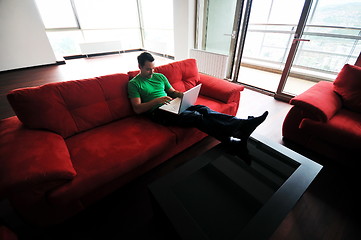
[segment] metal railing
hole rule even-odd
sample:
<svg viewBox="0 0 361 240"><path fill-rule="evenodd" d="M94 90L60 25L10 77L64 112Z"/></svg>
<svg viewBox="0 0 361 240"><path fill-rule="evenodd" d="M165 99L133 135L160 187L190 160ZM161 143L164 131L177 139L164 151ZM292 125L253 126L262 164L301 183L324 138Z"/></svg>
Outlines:
<svg viewBox="0 0 361 240"><path fill-rule="evenodd" d="M320 25L307 25L302 37L310 40L310 42L304 42L300 43L294 62L293 67L310 70L322 73L336 73L347 63L354 64L361 50L361 28L353 27L332 26ZM297 25L289 24L249 24L249 26L244 55L245 61L250 60L271 64L278 65L282 68L287 58Z"/></svg>

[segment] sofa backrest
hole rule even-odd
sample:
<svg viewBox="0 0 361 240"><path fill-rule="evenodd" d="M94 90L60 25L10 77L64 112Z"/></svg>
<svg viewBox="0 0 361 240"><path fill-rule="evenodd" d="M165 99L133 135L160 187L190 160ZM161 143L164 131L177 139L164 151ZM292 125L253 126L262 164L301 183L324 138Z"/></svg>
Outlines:
<svg viewBox="0 0 361 240"><path fill-rule="evenodd" d="M174 89L183 92L197 85L200 79L196 61L195 59L187 59L185 60L179 61L164 65L155 67L154 72L161 73L165 75ZM139 72L139 70L135 71L127 72L131 79L136 76Z"/></svg>
<svg viewBox="0 0 361 240"><path fill-rule="evenodd" d="M9 102L14 110L20 121L27 127L45 129L58 133L65 138L77 133L83 131L105 124L111 121L125 117L134 114L127 96L127 85L129 77L127 74L113 74L94 78L72 81L52 83L37 87L18 89L12 91L7 95Z"/></svg>
<svg viewBox="0 0 361 240"><path fill-rule="evenodd" d="M352 111L356 112L361 113L361 67L347 64L346 63L338 74L334 82L333 83L334 87L334 91L341 97L342 101L344 107Z"/></svg>

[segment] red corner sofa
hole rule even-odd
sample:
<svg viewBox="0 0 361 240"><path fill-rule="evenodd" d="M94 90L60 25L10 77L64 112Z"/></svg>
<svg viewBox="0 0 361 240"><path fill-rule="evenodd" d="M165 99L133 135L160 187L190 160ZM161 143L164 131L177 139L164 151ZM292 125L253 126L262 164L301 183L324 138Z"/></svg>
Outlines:
<svg viewBox="0 0 361 240"><path fill-rule="evenodd" d="M134 179L204 138L207 135L193 128L167 127L154 123L145 117L134 113L127 96L127 85L130 75L134 76L135 71L128 74L116 74L80 80L52 83L37 87L13 90L8 95L8 99L17 116L11 117L0 121L0 198L8 198L13 206L26 222L36 225L47 225L61 222ZM184 91L200 83L203 84L197 104L202 104L220 112L236 115L243 86L199 73L194 59L188 59L155 68L155 72L163 73L175 89Z"/></svg>
<svg viewBox="0 0 361 240"><path fill-rule="evenodd" d="M361 154L361 69L361 61L357 61L358 66L346 64L340 72L334 82L321 81L303 93L290 100L290 104L294 105L289 112L284 121L283 126L283 135L285 139L301 145L313 151L329 158L349 165L360 166Z"/></svg>

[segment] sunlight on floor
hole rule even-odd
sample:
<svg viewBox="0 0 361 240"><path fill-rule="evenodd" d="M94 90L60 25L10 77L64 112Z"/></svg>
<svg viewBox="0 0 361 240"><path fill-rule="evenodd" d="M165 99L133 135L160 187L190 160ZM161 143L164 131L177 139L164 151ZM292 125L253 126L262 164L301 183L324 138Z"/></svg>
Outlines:
<svg viewBox="0 0 361 240"><path fill-rule="evenodd" d="M65 65L59 65L60 71L63 77L70 80L74 79L80 79L94 77L111 74L118 73L127 73L128 71L139 70L137 61L137 57L142 51L138 51L136 52L122 53L118 54L93 57L67 60ZM155 59L155 65L158 66L167 64L174 61L173 60L166 58L153 54L153 56Z"/></svg>
<svg viewBox="0 0 361 240"><path fill-rule="evenodd" d="M251 68L247 67L241 67L239 75L238 81L252 86L273 92L276 92L279 82L281 78L281 74L274 73ZM293 77L289 77L285 87L284 91L293 95L297 95L305 91L315 84L316 82L309 81Z"/></svg>

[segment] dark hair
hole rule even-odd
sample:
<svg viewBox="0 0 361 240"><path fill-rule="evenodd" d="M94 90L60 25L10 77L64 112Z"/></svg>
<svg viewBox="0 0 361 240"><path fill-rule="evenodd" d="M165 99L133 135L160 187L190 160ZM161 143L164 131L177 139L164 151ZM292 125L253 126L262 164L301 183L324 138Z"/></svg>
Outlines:
<svg viewBox="0 0 361 240"><path fill-rule="evenodd" d="M148 52L144 52L142 53L137 57L139 65L142 67L144 66L146 61L153 62L154 60L153 56L149 53Z"/></svg>

